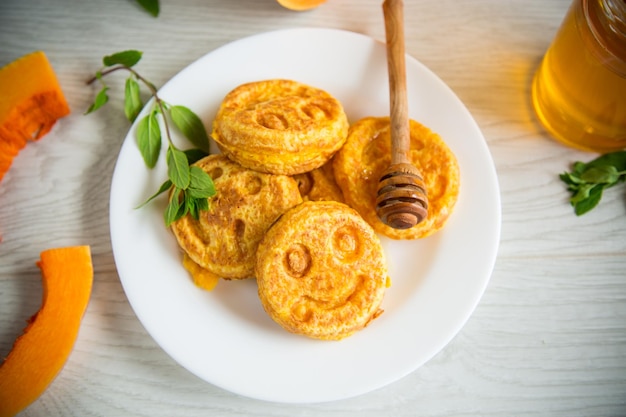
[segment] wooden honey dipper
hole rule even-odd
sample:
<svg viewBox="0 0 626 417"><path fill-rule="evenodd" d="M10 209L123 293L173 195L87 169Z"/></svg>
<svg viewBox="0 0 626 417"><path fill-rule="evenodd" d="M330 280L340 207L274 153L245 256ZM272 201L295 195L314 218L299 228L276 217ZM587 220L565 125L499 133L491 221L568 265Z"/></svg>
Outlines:
<svg viewBox="0 0 626 417"><path fill-rule="evenodd" d="M383 7L385 26L390 96L390 123L392 146L391 164L384 172L380 180L376 202L376 212L381 221L387 225L396 229L408 229L419 223L428 215L428 201L426 189L421 173L410 161L407 155L410 145L410 135L406 86L406 79L404 37L403 6L403 0L384 0Z"/></svg>

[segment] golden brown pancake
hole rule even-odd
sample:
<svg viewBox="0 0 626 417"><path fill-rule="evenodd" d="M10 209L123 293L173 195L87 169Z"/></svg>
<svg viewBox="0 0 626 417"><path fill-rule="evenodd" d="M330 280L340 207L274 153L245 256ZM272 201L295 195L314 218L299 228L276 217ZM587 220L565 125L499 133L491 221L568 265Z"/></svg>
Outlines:
<svg viewBox="0 0 626 417"><path fill-rule="evenodd" d="M234 89L225 96L214 120L212 136L221 150L233 160L244 166L258 171L278 174L293 175L309 171L319 167L329 160L345 141L349 125L341 103L327 92L292 80L274 79L243 84Z"/></svg>
<svg viewBox="0 0 626 417"><path fill-rule="evenodd" d="M270 229L258 247L256 271L259 295L262 305L271 318L288 331L318 339L335 340L344 338L363 328L372 320L382 313L380 307L388 282L387 269L383 251L377 235L355 210L342 203L331 201L313 202L305 202L286 212Z"/></svg>
<svg viewBox="0 0 626 417"><path fill-rule="evenodd" d="M389 117L370 117L359 120L351 126L347 141L342 149L334 156L334 166L335 178L344 195L347 204L356 209L371 226L378 232L394 239L415 239L429 236L443 227L452 212L458 197L460 182L459 167L455 156L440 136L414 120L410 120L410 144L409 159L421 172L425 182L429 204L427 218L412 228L406 229L395 229L385 224L378 218L375 210L376 200L380 177L391 161L391 144L389 124Z"/></svg>
<svg viewBox="0 0 626 417"><path fill-rule="evenodd" d="M284 212L302 201L296 181L288 176L260 173L243 167L231 161L225 155L211 155L194 163L212 176L217 191L216 195L209 199L209 210L200 212L198 221L188 214L172 224L172 230L180 246L197 265L222 278L235 279L253 277L256 249L267 230Z"/></svg>
<svg viewBox="0 0 626 417"><path fill-rule="evenodd" d="M335 181L333 168L331 160L319 168L309 172L295 175L294 178L297 181L303 201L333 201L344 202L344 198L341 190Z"/></svg>

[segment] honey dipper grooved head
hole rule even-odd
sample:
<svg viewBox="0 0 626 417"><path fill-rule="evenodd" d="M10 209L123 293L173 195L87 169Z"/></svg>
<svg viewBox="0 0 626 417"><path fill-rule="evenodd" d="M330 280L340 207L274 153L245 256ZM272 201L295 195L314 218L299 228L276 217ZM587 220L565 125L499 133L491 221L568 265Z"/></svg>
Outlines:
<svg viewBox="0 0 626 417"><path fill-rule="evenodd" d="M413 165L406 163L391 165L381 176L376 202L376 213L382 222L396 229L407 229L416 225L426 218L428 211L428 202L425 184L418 170Z"/></svg>

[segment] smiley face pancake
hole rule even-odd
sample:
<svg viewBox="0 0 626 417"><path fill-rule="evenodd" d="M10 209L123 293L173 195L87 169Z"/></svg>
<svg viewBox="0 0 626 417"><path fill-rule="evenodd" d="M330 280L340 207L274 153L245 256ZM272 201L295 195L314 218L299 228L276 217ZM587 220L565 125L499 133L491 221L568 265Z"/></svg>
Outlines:
<svg viewBox="0 0 626 417"><path fill-rule="evenodd" d="M332 201L313 202L309 200L286 212L270 229L260 244L257 253L256 273L260 300L264 308L271 318L290 332L318 339L337 340L344 338L365 327L372 320L382 313L380 307L388 282L387 269L383 251L378 237L369 225L352 209L344 204Z"/></svg>
<svg viewBox="0 0 626 417"><path fill-rule="evenodd" d="M189 214L172 223L171 228L180 247L197 265L222 278L231 279L249 278L253 276L256 249L269 227L286 211L302 202L296 181L288 176L260 173L243 167L231 161L225 155L211 155L195 163L212 177L217 191L216 195L209 199L209 210L200 212L198 221Z"/></svg>
<svg viewBox="0 0 626 417"><path fill-rule="evenodd" d="M429 202L428 215L422 222L409 229L395 229L383 223L378 217L375 210L377 193L381 176L391 162L391 142L389 117L368 117L358 121L351 126L348 138L344 146L334 157L334 165L335 178L344 195L347 204L356 209L377 232L394 239L414 239L428 237L443 227L451 214L458 198L460 182L460 174L456 157L439 135L414 120L410 120L410 149L408 155L410 162L420 170L425 182Z"/></svg>
<svg viewBox="0 0 626 417"><path fill-rule="evenodd" d="M323 165L344 143L348 132L349 124L341 103L327 92L292 80L273 79L248 83L238 86L225 96L214 120L212 136L223 153L243 166L262 172L291 175L310 171Z"/></svg>

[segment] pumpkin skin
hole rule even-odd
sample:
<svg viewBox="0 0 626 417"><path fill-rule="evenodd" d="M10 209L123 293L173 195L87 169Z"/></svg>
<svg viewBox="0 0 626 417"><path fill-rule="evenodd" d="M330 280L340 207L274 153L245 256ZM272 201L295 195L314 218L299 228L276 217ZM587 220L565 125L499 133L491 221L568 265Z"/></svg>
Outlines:
<svg viewBox="0 0 626 417"><path fill-rule="evenodd" d="M328 0L276 0L279 4L288 9L298 11L303 11L312 9L317 7L326 2Z"/></svg>
<svg viewBox="0 0 626 417"><path fill-rule="evenodd" d="M38 265L42 271L43 299L41 308L29 321L22 335L17 338L12 349L0 367L0 417L14 416L33 402L42 394L64 366L73 348L83 316L89 301L93 282L93 270L90 246L73 246L46 250L41 253Z"/></svg>
<svg viewBox="0 0 626 417"><path fill-rule="evenodd" d="M45 54L41 51L37 51L17 59L0 69L0 181L9 169L14 158L29 140L35 140L39 139L49 132L57 120L69 114L70 110L55 74Z"/></svg>

